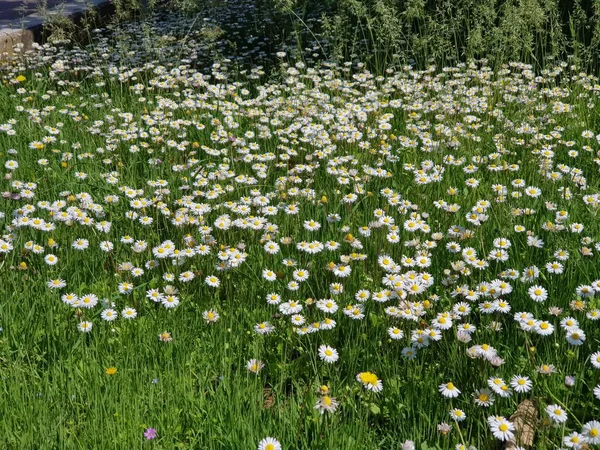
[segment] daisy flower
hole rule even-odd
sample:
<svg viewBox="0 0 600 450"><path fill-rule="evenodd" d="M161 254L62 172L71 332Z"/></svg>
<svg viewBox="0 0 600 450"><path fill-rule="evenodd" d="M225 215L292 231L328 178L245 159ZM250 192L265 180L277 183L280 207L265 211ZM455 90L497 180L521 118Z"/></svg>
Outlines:
<svg viewBox="0 0 600 450"><path fill-rule="evenodd" d="M538 373L546 375L548 375L552 374L556 372L556 369L554 365L550 364L551 365L545 364L541 364L537 369ZM600 352L598 356L600 357ZM599 363L600 365L600 361L599 359Z"/></svg>
<svg viewBox="0 0 600 450"><path fill-rule="evenodd" d="M567 332L566 339L567 341L570 345L579 346L583 344L586 338L586 336L582 329L572 329Z"/></svg>
<svg viewBox="0 0 600 450"><path fill-rule="evenodd" d="M266 437L266 438L262 440L259 442L257 450L280 450L283 448L282 447L279 441L274 438L270 437Z"/></svg>
<svg viewBox="0 0 600 450"><path fill-rule="evenodd" d="M600 422L596 421L597 420L593 420L588 422L583 425L581 433L585 439L585 443L591 445L595 445L600 444Z"/></svg>
<svg viewBox="0 0 600 450"><path fill-rule="evenodd" d="M315 408L322 414L326 412L333 413L337 410L339 404L336 399L328 395L324 395L318 399Z"/></svg>
<svg viewBox="0 0 600 450"><path fill-rule="evenodd" d="M44 259L45 263L50 266L53 266L57 264L58 263L58 259L55 255L51 254L49 254L44 257Z"/></svg>
<svg viewBox="0 0 600 450"><path fill-rule="evenodd" d="M109 308L102 311L101 316L102 319L108 322L116 320L118 317L118 312L113 309Z"/></svg>
<svg viewBox="0 0 600 450"><path fill-rule="evenodd" d="M491 390L486 388L478 390L473 394L475 405L482 407L487 407L491 406L494 402L495 398Z"/></svg>
<svg viewBox="0 0 600 450"><path fill-rule="evenodd" d="M335 275L341 278L345 278L349 276L351 274L352 270L349 265L337 265L334 269L333 271Z"/></svg>
<svg viewBox="0 0 600 450"><path fill-rule="evenodd" d="M394 340L398 340L403 339L404 335L403 331L398 328L394 327L390 327L387 331L390 338Z"/></svg>
<svg viewBox="0 0 600 450"><path fill-rule="evenodd" d="M541 302L545 301L548 297L548 295L547 290L542 287L537 285L533 285L535 286L531 286L528 290L528 293L531 299L536 302Z"/></svg>
<svg viewBox="0 0 600 450"><path fill-rule="evenodd" d="M168 309L174 308L178 306L180 302L178 297L175 295L167 295L162 298L161 302L164 307Z"/></svg>
<svg viewBox="0 0 600 450"><path fill-rule="evenodd" d="M268 334L272 333L275 329L275 327L268 322L263 322L255 325L254 328L255 332L259 334Z"/></svg>
<svg viewBox="0 0 600 450"><path fill-rule="evenodd" d="M450 415L452 419L458 422L461 422L466 419L466 414L461 409L455 408L450 411Z"/></svg>
<svg viewBox="0 0 600 450"><path fill-rule="evenodd" d="M597 351L590 355L590 361L592 365L595 369L600 369L600 351Z"/></svg>
<svg viewBox="0 0 600 450"><path fill-rule="evenodd" d="M447 382L449 383L441 384L439 387L439 391L442 395L443 396L447 398L455 398L459 396L461 392L452 382Z"/></svg>
<svg viewBox="0 0 600 450"><path fill-rule="evenodd" d="M293 272L293 277L295 281L301 282L306 281L309 277L309 272L306 270L302 269L298 269Z"/></svg>
<svg viewBox="0 0 600 450"><path fill-rule="evenodd" d="M336 349L327 345L321 345L318 349L318 353L321 360L325 361L327 363L332 363L336 362L339 358L339 355Z"/></svg>
<svg viewBox="0 0 600 450"><path fill-rule="evenodd" d="M263 362L259 360L255 359L250 359L247 363L247 370L253 373L258 374L265 366Z"/></svg>
<svg viewBox="0 0 600 450"><path fill-rule="evenodd" d="M47 282L47 286L51 289L60 289L66 287L66 281L61 279L54 279Z"/></svg>
<svg viewBox="0 0 600 450"><path fill-rule="evenodd" d="M321 228L321 224L320 223L313 220L306 220L308 221L304 221L304 228L309 231L315 231Z"/></svg>
<svg viewBox="0 0 600 450"><path fill-rule="evenodd" d="M127 307L123 309L121 313L121 316L126 319L133 319L137 316L137 312L134 308L128 307Z"/></svg>
<svg viewBox="0 0 600 450"><path fill-rule="evenodd" d="M263 278L268 281L274 281L277 279L277 275L272 271L268 269L264 269L262 273Z"/></svg>
<svg viewBox="0 0 600 450"><path fill-rule="evenodd" d="M581 449L587 440L583 435L577 432L573 432L563 437L563 445L568 448L572 448L576 450Z"/></svg>
<svg viewBox="0 0 600 450"><path fill-rule="evenodd" d="M213 323L217 322L220 316L219 315L216 311L212 310L207 310L209 311L204 311L202 315L204 320L208 323Z"/></svg>
<svg viewBox="0 0 600 450"><path fill-rule="evenodd" d="M86 333L91 332L93 325L91 322L87 321L83 321L79 323L78 326L79 331Z"/></svg>
<svg viewBox="0 0 600 450"><path fill-rule="evenodd" d="M529 378L525 376L515 375L510 382L511 387L518 393L526 393L530 391L532 387L532 382Z"/></svg>
<svg viewBox="0 0 600 450"><path fill-rule="evenodd" d="M563 423L567 421L568 417L566 413L563 408L555 404L551 404L553 405L549 405L544 409L552 421L556 423Z"/></svg>
<svg viewBox="0 0 600 450"><path fill-rule="evenodd" d="M72 243L72 247L77 250L84 250L88 248L89 246L89 241L86 239L81 239L81 238L76 240Z"/></svg>
<svg viewBox="0 0 600 450"><path fill-rule="evenodd" d="M514 427L513 423L500 416L492 417L488 419L489 426L492 433L495 438L502 441L507 441L511 440L514 436L515 427Z"/></svg>
<svg viewBox="0 0 600 450"><path fill-rule="evenodd" d="M212 287L217 288L220 286L220 279L213 275L210 276L208 276L205 278L205 282L208 286Z"/></svg>

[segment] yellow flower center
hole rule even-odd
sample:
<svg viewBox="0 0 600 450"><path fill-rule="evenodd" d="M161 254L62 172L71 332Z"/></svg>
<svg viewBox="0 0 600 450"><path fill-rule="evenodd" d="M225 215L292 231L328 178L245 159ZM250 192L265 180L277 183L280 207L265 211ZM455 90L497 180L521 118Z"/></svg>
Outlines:
<svg viewBox="0 0 600 450"><path fill-rule="evenodd" d="M378 380L376 375L370 372L365 372L360 374L360 380L365 384L376 385Z"/></svg>

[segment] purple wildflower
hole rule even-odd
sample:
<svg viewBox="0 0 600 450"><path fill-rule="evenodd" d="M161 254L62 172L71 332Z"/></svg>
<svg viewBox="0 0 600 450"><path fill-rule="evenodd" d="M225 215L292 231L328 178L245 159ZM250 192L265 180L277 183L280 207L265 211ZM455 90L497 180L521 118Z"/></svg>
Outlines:
<svg viewBox="0 0 600 450"><path fill-rule="evenodd" d="M144 433L144 437L148 440L152 440L156 438L157 436L157 434L156 429L152 428L147 428L145 432Z"/></svg>

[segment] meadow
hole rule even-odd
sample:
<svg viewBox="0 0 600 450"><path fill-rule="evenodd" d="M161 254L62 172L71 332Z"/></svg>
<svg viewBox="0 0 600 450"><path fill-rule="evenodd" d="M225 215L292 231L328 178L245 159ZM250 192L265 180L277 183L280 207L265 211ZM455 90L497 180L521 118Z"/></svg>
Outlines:
<svg viewBox="0 0 600 450"><path fill-rule="evenodd" d="M130 22L93 31L89 45L46 43L0 64L0 225L0 327L0 447L10 449L252 449L397 450L531 448L594 448L600 444L600 262L600 82L568 60L539 69L517 61L492 68L483 60L446 66L390 65L379 74L359 62L318 59L321 46L309 47L308 58L296 55L294 42L265 53L274 44L237 31L248 47L242 58L229 57L208 19L192 34L197 18L155 16L142 24Z"/></svg>

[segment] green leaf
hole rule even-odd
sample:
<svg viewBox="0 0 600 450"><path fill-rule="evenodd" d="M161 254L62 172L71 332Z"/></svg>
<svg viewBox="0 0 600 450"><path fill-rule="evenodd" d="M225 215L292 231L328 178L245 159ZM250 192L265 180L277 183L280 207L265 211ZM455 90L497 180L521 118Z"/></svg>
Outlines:
<svg viewBox="0 0 600 450"><path fill-rule="evenodd" d="M370 322L373 327L376 327L379 321L379 319L377 315L375 313L371 312L370 314L369 312L369 320Z"/></svg>
<svg viewBox="0 0 600 450"><path fill-rule="evenodd" d="M159 278L157 277L153 277L149 282L149 287L153 289L157 288L159 284Z"/></svg>

